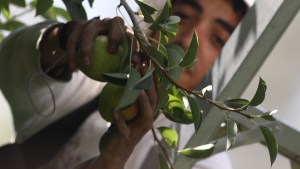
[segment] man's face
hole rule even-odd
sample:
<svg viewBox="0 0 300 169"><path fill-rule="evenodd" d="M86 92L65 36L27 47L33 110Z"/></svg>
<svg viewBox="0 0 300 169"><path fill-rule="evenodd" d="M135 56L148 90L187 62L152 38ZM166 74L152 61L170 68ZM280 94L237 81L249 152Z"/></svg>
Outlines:
<svg viewBox="0 0 300 169"><path fill-rule="evenodd" d="M178 83L189 89L193 91L202 79L207 71L210 67L215 59L219 54L226 41L227 41L233 30L237 25L240 20L240 16L236 13L234 11L231 4L228 0L177 0L173 5L173 15L181 16L181 20L179 28L176 39L174 43L181 46L185 49L188 48L193 35L194 30L197 32L199 44L198 48L198 52L196 58L196 63L193 67L182 73Z"/></svg>

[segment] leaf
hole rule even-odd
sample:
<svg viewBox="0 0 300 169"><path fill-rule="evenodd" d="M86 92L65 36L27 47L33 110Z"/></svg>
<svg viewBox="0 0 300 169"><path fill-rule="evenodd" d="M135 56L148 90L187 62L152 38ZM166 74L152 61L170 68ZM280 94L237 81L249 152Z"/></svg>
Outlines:
<svg viewBox="0 0 300 169"><path fill-rule="evenodd" d="M8 0L1 0L0 3L0 15L1 17L1 12L5 18L8 20L9 20L10 17L10 13Z"/></svg>
<svg viewBox="0 0 300 169"><path fill-rule="evenodd" d="M269 151L271 166L272 166L276 159L278 151L278 146L277 141L275 137L270 129L264 126L259 126L260 129L264 137Z"/></svg>
<svg viewBox="0 0 300 169"><path fill-rule="evenodd" d="M154 112L156 112L160 109L166 105L167 105L169 99L168 90L164 90L161 94L161 95L158 102L156 111Z"/></svg>
<svg viewBox="0 0 300 169"><path fill-rule="evenodd" d="M160 30L160 29L165 22L169 17L171 9L171 4L170 0L167 0L160 14L155 20L155 21L150 27L151 30L156 31Z"/></svg>
<svg viewBox="0 0 300 169"><path fill-rule="evenodd" d="M0 31L0 44L1 42L4 38L4 36Z"/></svg>
<svg viewBox="0 0 300 169"><path fill-rule="evenodd" d="M261 118L262 118L269 121L276 121L276 119L270 115L266 114L262 115Z"/></svg>
<svg viewBox="0 0 300 169"><path fill-rule="evenodd" d="M167 144L172 148L176 148L178 145L178 135L177 131L172 129L168 127L160 127L156 128L158 129L162 136L162 137Z"/></svg>
<svg viewBox="0 0 300 169"><path fill-rule="evenodd" d="M11 31L16 29L25 25L25 24L19 21L11 20L7 21L6 23L2 24L0 22L0 29L7 30L7 31Z"/></svg>
<svg viewBox="0 0 300 169"><path fill-rule="evenodd" d="M224 104L229 107L235 109L239 109L246 110L248 107L249 101L245 99L231 99L224 101Z"/></svg>
<svg viewBox="0 0 300 169"><path fill-rule="evenodd" d="M177 33L178 25L179 24L172 24L164 23L161 29L162 33L162 35L163 37L168 37L170 39L175 39ZM166 42L168 42L168 40L164 43L167 44ZM167 38L164 38L165 39Z"/></svg>
<svg viewBox="0 0 300 169"><path fill-rule="evenodd" d="M170 45L166 45L167 52L168 58L168 67L171 68L175 66L178 66L181 61L183 58L185 54L184 50L179 46L177 45L172 44Z"/></svg>
<svg viewBox="0 0 300 169"><path fill-rule="evenodd" d="M181 67L188 68L194 65L195 64L195 60L198 48L198 38L196 32L194 32L192 40L186 54L185 55L183 59L180 64Z"/></svg>
<svg viewBox="0 0 300 169"><path fill-rule="evenodd" d="M205 96L207 92L212 92L212 85L209 85L205 87L201 90L201 93L204 97Z"/></svg>
<svg viewBox="0 0 300 169"><path fill-rule="evenodd" d="M57 19L57 14L54 8L52 7L51 7L44 13L40 15L47 19L53 19L53 20Z"/></svg>
<svg viewBox="0 0 300 169"><path fill-rule="evenodd" d="M170 120L179 123L185 124L189 124L193 123L193 120L192 113L184 108L183 101L179 98L173 95L170 95L169 93L169 99L168 103L166 107L168 108L164 109L164 115Z"/></svg>
<svg viewBox="0 0 300 169"><path fill-rule="evenodd" d="M210 156L210 154L211 156L215 147L215 145L213 144L207 144L205 145L200 146L193 148L187 148L179 151L177 151L181 154L188 157L198 159L202 158L206 158Z"/></svg>
<svg viewBox="0 0 300 169"><path fill-rule="evenodd" d="M132 89L135 90L149 89L151 87L152 83L152 75L154 71L154 68L151 68L145 75L132 86Z"/></svg>
<svg viewBox="0 0 300 169"><path fill-rule="evenodd" d="M0 8L1 9L1 13L0 14L2 13L5 18L8 19L10 18L10 14L9 10L8 10L5 8Z"/></svg>
<svg viewBox="0 0 300 169"><path fill-rule="evenodd" d="M1 0L0 3L0 8L1 10L5 9L5 10L9 11L9 5L8 0Z"/></svg>
<svg viewBox="0 0 300 169"><path fill-rule="evenodd" d="M197 101L194 97L188 96L187 97L190 107L193 117L194 126L195 128L195 132L197 132L201 125L203 117L202 116L202 111L201 111Z"/></svg>
<svg viewBox="0 0 300 169"><path fill-rule="evenodd" d="M58 17L59 16L60 16L67 21L71 20L71 18L69 14L65 9L57 7L54 7L54 10Z"/></svg>
<svg viewBox="0 0 300 169"><path fill-rule="evenodd" d="M21 7L25 7L26 5L25 0L9 0L9 2ZM3 0L1 0L1 1L2 1Z"/></svg>
<svg viewBox="0 0 300 169"><path fill-rule="evenodd" d="M86 12L82 4L83 3L73 2L70 0L63 0L64 3L66 7L68 12L72 19L76 20L77 19L85 19L86 21L87 17Z"/></svg>
<svg viewBox="0 0 300 169"><path fill-rule="evenodd" d="M169 96L168 94L171 88L169 87L169 83L170 83L168 79L166 78L162 78L159 80L159 84L156 84L160 86L157 88L161 89L160 94L161 92L159 99L157 103L156 110L155 112L159 111L161 108L168 104ZM160 70L156 70L155 73L156 73L156 77L161 77L162 75L161 76L161 72Z"/></svg>
<svg viewBox="0 0 300 169"><path fill-rule="evenodd" d="M95 0L88 0L90 7L92 8L94 1Z"/></svg>
<svg viewBox="0 0 300 169"><path fill-rule="evenodd" d="M120 110L135 102L139 94L139 91L137 90L131 90L131 89L135 82L139 80L141 77L139 73L138 73L136 69L131 69L128 81L127 82L124 93L123 93L122 97L119 102L118 106L116 107L116 111Z"/></svg>
<svg viewBox="0 0 300 169"><path fill-rule="evenodd" d="M36 16L39 15L43 14L51 8L53 4L53 0L37 0L36 11Z"/></svg>
<svg viewBox="0 0 300 169"><path fill-rule="evenodd" d="M180 17L176 16L170 16L167 21L167 25L168 24L170 25L177 24L180 22Z"/></svg>
<svg viewBox="0 0 300 169"><path fill-rule="evenodd" d="M266 120L271 121L276 121L276 120L272 115L276 113L277 111L278 110L273 110L273 111L265 113L263 113L263 114L258 117L260 117Z"/></svg>
<svg viewBox="0 0 300 169"><path fill-rule="evenodd" d="M256 92L254 96L250 102L249 105L254 106L256 106L260 104L264 101L267 87L265 81L261 78L260 78L258 87Z"/></svg>
<svg viewBox="0 0 300 169"><path fill-rule="evenodd" d="M174 80L178 80L181 74L184 70L182 67L178 66L177 66L175 67L174 67L168 70L168 73L170 77Z"/></svg>
<svg viewBox="0 0 300 169"><path fill-rule="evenodd" d="M148 5L138 0L135 0L135 1L138 5L139 6L144 17L144 21L148 23L153 23L154 21L153 17L152 16L156 11L157 13L157 10L151 6Z"/></svg>
<svg viewBox="0 0 300 169"><path fill-rule="evenodd" d="M166 66L167 57L166 53L164 53L160 50L157 49L150 45L149 46L148 44L147 49L150 53L155 59L157 61L161 64L159 65Z"/></svg>
<svg viewBox="0 0 300 169"><path fill-rule="evenodd" d="M101 75L103 76L102 77L106 80L111 83L120 85L125 86L127 82L128 78L128 74L122 73L105 73Z"/></svg>
<svg viewBox="0 0 300 169"><path fill-rule="evenodd" d="M227 135L226 150L227 150L235 143L236 137L238 130L238 128L236 122L231 119L227 119L226 121L227 127Z"/></svg>

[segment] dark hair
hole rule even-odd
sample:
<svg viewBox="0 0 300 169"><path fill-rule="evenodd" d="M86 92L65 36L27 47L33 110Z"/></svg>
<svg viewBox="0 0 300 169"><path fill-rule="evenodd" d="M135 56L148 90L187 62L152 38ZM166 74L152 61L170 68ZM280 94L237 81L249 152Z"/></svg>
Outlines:
<svg viewBox="0 0 300 169"><path fill-rule="evenodd" d="M247 12L249 7L247 3L246 4L245 0L230 0L232 4L234 11L236 12L240 15L240 19L241 17L242 19Z"/></svg>
<svg viewBox="0 0 300 169"><path fill-rule="evenodd" d="M245 0L227 0L228 2L232 4L233 9L236 13L240 15L240 18L244 18L243 17L247 12L249 7L247 3L246 4ZM188 1L192 3L197 0L171 0L172 4L176 2L184 1Z"/></svg>

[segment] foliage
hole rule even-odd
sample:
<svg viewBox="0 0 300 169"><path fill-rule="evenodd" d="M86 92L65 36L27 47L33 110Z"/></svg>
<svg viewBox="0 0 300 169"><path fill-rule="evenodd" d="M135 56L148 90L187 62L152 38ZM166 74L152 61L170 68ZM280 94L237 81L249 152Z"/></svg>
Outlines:
<svg viewBox="0 0 300 169"><path fill-rule="evenodd" d="M171 16L171 4L169 0L165 4L160 13L154 8L138 0L135 0L141 10L144 21L150 25L147 29L160 32L160 39L156 42L156 46L150 45L149 39L144 36L143 29L139 27L139 23L134 18L136 13L129 8L125 0L120 0L120 4L117 8L124 7L130 16L135 28L135 36L139 42L143 51L149 60L149 69L145 75L141 76L135 67L128 66L128 70L125 74L117 73L108 73L104 75L105 79L110 82L120 84L126 86L126 90L123 95L117 109L121 109L133 103L137 97L139 90L143 90L150 87L152 77L155 76L157 80L156 85L161 91L161 95L156 109L158 114L163 114L170 120L177 123L186 124L194 124L196 133L201 126L203 112L198 104L197 99L201 99L212 105L217 107L223 112L233 112L245 117L252 121L257 118L262 118L268 120L276 120L272 117L274 111L268 112L258 115L252 115L245 112L249 107L254 107L260 105L264 100L267 87L264 80L260 79L256 92L251 100L237 98L225 100L221 103L208 99L203 91L189 91L175 82L181 72L194 65L198 44L197 34L195 32L187 52L177 45L170 45L168 42L176 36L177 26L181 18L175 16ZM35 10L37 16L41 16L47 19L55 19L60 16L66 20L75 19L86 19L86 14L82 4L82 0L63 0L67 10L53 6L53 0L33 0L27 5L24 0L15 0L11 1L5 0L0 0L0 6L1 14L5 19L0 20L0 30L11 31L25 24L20 21L14 16L10 16L9 6L13 4L17 6L22 7L26 10ZM215 144L216 143L212 142L207 144L176 151L180 154L192 158L204 158L210 156L213 152ZM276 139L271 130L264 126L256 126L259 127L266 141L272 165L274 163L278 151ZM177 150L178 135L174 129L161 126L156 129L161 133L162 137L171 149ZM238 131L238 126L234 120L229 118L225 115L227 126L227 142L225 146L227 151L235 142ZM164 153L159 155L160 161L164 169L172 166L168 160L168 156ZM93 0L89 0L90 6L93 6ZM0 31L0 38L4 37ZM186 105L184 100L187 100L188 105ZM161 149L166 149L162 145ZM153 132L156 138L155 132ZM167 163L163 159L169 162Z"/></svg>

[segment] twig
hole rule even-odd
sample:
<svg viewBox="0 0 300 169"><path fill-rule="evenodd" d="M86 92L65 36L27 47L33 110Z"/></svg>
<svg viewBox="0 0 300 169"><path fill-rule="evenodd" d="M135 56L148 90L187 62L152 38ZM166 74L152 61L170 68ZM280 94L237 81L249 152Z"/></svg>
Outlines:
<svg viewBox="0 0 300 169"><path fill-rule="evenodd" d="M155 140L158 144L163 153L164 156L171 168L171 169L175 169L174 165L172 163L169 158L169 157L165 148L161 143L156 134L153 127L152 128L151 130Z"/></svg>

